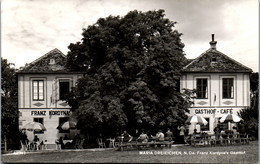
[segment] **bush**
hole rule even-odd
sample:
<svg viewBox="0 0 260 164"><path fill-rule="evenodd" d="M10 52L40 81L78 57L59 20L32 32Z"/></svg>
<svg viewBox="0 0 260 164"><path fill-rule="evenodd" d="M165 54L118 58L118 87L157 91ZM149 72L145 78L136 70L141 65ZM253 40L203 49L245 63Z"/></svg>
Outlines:
<svg viewBox="0 0 260 164"><path fill-rule="evenodd" d="M245 132L251 136L252 138L257 139L258 137L258 91L256 91L251 99L251 103L250 107L246 108L241 110L238 114L243 120L245 125Z"/></svg>

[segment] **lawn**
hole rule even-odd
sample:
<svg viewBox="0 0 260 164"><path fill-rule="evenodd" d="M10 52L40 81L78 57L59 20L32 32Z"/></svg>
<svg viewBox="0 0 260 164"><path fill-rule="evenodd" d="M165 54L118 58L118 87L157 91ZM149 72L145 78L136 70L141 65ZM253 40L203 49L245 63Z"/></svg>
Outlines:
<svg viewBox="0 0 260 164"><path fill-rule="evenodd" d="M165 148L163 149L136 150L123 151L119 151L110 149L108 150L92 151L88 150L72 151L48 152L20 155L2 155L2 162L11 163L19 163L23 162L30 163L30 162L35 163L93 163L248 163L252 164L254 163L258 163L258 141L254 141L247 145L222 146L210 147L202 147L180 146L175 146L170 149Z"/></svg>

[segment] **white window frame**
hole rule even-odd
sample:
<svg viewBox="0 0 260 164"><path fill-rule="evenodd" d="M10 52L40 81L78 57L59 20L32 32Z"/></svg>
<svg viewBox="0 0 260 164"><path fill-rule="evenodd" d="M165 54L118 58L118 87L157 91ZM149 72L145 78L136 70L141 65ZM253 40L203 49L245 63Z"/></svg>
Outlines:
<svg viewBox="0 0 260 164"><path fill-rule="evenodd" d="M200 98L198 98L196 93L196 99L209 99L209 94L210 80L209 76L198 76L194 78L194 80L196 91L197 89L197 80L200 79L206 79L207 81L206 94L205 98L198 97Z"/></svg>

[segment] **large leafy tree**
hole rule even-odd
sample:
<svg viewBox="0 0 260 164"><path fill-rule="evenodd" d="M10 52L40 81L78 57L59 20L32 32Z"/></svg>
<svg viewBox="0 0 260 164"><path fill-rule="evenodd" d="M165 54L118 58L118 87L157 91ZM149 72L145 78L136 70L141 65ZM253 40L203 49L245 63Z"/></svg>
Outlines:
<svg viewBox="0 0 260 164"><path fill-rule="evenodd" d="M1 132L2 138L7 137L5 138L16 140L14 139L18 137L16 135L18 131L18 117L17 96L17 92L18 88L17 83L17 78L15 73L15 69L12 65L14 64L8 62L6 59L1 58L1 76L2 74L1 81L1 128Z"/></svg>
<svg viewBox="0 0 260 164"><path fill-rule="evenodd" d="M125 128L131 132L137 129L143 128L152 132L169 127L175 127L179 124L184 122L186 118L185 113L191 102L188 95L180 94L179 87L180 71L186 59L183 50L184 45L180 38L181 34L175 28L176 22L171 21L165 17L164 10L143 12L132 11L123 17L115 16L110 16L106 18L101 18L93 25L83 30L83 36L82 41L74 44L70 44L67 59L67 67L72 70L77 71L86 71L85 76L78 81L76 88L73 89L68 100L69 103L76 112L79 120L78 126L83 130L86 130L105 134L108 130L111 135L119 132L121 128Z"/></svg>

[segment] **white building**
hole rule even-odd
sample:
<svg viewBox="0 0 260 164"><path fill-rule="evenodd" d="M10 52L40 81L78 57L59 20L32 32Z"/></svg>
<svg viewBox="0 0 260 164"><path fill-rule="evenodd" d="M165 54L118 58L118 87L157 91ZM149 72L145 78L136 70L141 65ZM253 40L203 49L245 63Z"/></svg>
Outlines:
<svg viewBox="0 0 260 164"><path fill-rule="evenodd" d="M45 126L47 130L39 133L27 131L27 136L31 141L35 134L43 141L54 144L56 139L66 134L72 137L79 131L66 131L56 128L62 123L68 120L71 115L71 108L64 100L64 96L70 91L71 87L75 86L78 79L83 76L83 72L71 72L65 68L66 60L66 56L56 48L26 66L18 72L18 97L19 119L19 127L20 129L29 122L40 122ZM241 109L250 106L250 89L249 76L252 70L228 57L224 54L216 50L216 41L213 39L210 43L211 47L206 51L183 68L180 84L182 88L197 90L197 98L194 99L194 104L190 109L189 115L197 114L203 116L210 123L203 127L197 126L198 131L203 130L210 133L213 133L214 128L218 122L218 119L229 113L236 113ZM194 126L190 126L190 133L193 132ZM223 124L224 128L227 128L227 125Z"/></svg>
<svg viewBox="0 0 260 164"><path fill-rule="evenodd" d="M203 116L208 121L208 125L202 127L198 125L196 127L197 131L203 130L208 133L212 133L217 124L219 119L226 114L233 113L235 114L242 109L250 105L250 81L249 76L252 71L251 69L245 66L230 58L224 54L216 50L216 46L217 42L214 39L214 35L212 35L212 40L210 43L210 48L183 68L181 79L181 88L191 89L197 89L196 98L193 99L194 105L190 108L190 112L189 117L195 114ZM191 125L189 129L189 133L192 133L196 125ZM222 124L223 128L227 128L227 124Z"/></svg>
<svg viewBox="0 0 260 164"><path fill-rule="evenodd" d="M46 127L47 131L39 132L27 131L28 140L32 140L35 134L41 139L39 140L54 144L56 139L66 134L68 135L72 135L70 131L62 130L57 128L61 123L67 121L71 114L71 110L69 105L64 101L64 97L70 90L73 85L74 87L77 80L84 75L78 72L71 72L65 69L66 60L66 56L56 48L26 66L18 72L18 97L19 119L19 127L21 130L23 126L30 122L40 122Z"/></svg>

